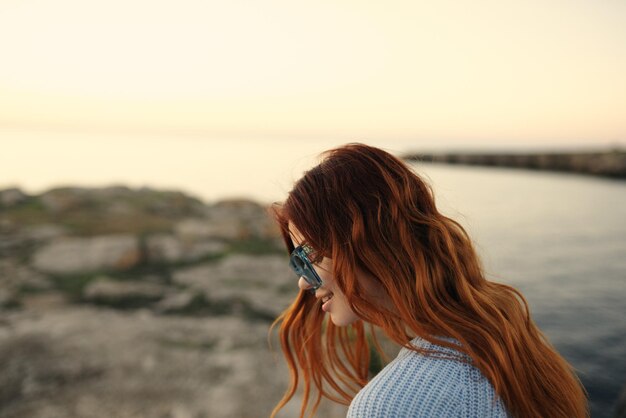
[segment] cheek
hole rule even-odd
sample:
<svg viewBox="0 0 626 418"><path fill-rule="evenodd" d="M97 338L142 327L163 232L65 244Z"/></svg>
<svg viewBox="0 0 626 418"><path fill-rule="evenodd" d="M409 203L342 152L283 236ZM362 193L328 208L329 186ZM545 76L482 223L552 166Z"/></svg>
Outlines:
<svg viewBox="0 0 626 418"><path fill-rule="evenodd" d="M334 298L337 298L337 303L331 310L331 317L335 325L341 326L345 326L353 323L360 318L353 312L344 296L342 295L337 296L337 293Z"/></svg>
<svg viewBox="0 0 626 418"><path fill-rule="evenodd" d="M322 263L318 266L316 266L316 271L326 286L331 285L334 281L334 277L332 271L332 265L325 258Z"/></svg>
<svg viewBox="0 0 626 418"><path fill-rule="evenodd" d="M331 273L326 271L322 271L318 270L318 274L322 280L324 284L325 287L329 287L334 285L334 279Z"/></svg>

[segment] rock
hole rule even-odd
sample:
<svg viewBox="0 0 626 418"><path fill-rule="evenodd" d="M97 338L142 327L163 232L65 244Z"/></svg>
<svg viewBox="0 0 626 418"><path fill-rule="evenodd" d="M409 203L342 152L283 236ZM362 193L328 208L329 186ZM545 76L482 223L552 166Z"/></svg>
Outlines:
<svg viewBox="0 0 626 418"><path fill-rule="evenodd" d="M194 418L253 418L268 416L288 385L289 373L280 354L277 339L273 338L273 352L268 349L268 324L226 316L203 318L156 315L147 310L125 311L98 308L87 305L71 305L40 313L13 311L3 316L0 334L0 415L15 418L92 418L183 417L188 415ZM317 416L329 418L345 417L347 408L323 401ZM298 394L277 417L298 416L300 398Z"/></svg>
<svg viewBox="0 0 626 418"><path fill-rule="evenodd" d="M0 257L4 258L13 256L18 257L25 252L28 247L29 241L23 236L18 233L10 236L9 234L4 235L0 241Z"/></svg>
<svg viewBox="0 0 626 418"><path fill-rule="evenodd" d="M137 239L131 235L116 235L100 236L92 238L65 238L53 241L40 249L33 255L33 266L40 271L56 274L72 274L105 270L115 270L120 271L129 269L140 263L141 255Z"/></svg>
<svg viewBox="0 0 626 418"><path fill-rule="evenodd" d="M123 186L114 186L102 188L89 188L67 187L52 189L40 195L40 200L46 210L54 214L61 215L74 214L78 211L88 211L92 213L98 213L104 217L113 216L132 219L138 215L149 215L155 218L172 220L195 216L203 216L206 211L206 207L199 199L188 196L181 192L153 190L148 188L133 189Z"/></svg>
<svg viewBox="0 0 626 418"><path fill-rule="evenodd" d="M56 309L63 309L71 302L66 295L60 291L52 290L53 291L29 293L22 295L20 299L20 304L23 309L32 312L44 312Z"/></svg>
<svg viewBox="0 0 626 418"><path fill-rule="evenodd" d="M181 242L175 237L169 234L162 234L150 236L146 239L146 256L148 261L152 263L161 263L168 262L166 263L178 262L182 260L184 251Z"/></svg>
<svg viewBox="0 0 626 418"><path fill-rule="evenodd" d="M246 199L225 199L214 204L211 208L211 215L218 216L222 216L226 215L249 219L258 216L264 212L263 206L254 201Z"/></svg>
<svg viewBox="0 0 626 418"><path fill-rule="evenodd" d="M28 196L24 193L18 188L7 188L9 189L0 190L0 205L6 208L18 205L28 199Z"/></svg>
<svg viewBox="0 0 626 418"><path fill-rule="evenodd" d="M54 213L58 213L81 207L85 203L86 197L89 193L88 189L76 187L66 187L62 188L58 188L50 190L40 195L40 201L47 210Z"/></svg>
<svg viewBox="0 0 626 418"><path fill-rule="evenodd" d="M154 307L155 312L162 313L173 313L180 312L184 311L190 307L194 300L196 293L187 291L184 291L167 296L158 302Z"/></svg>
<svg viewBox="0 0 626 418"><path fill-rule="evenodd" d="M234 240L254 238L268 239L276 237L279 233L274 221L270 217L265 207L253 201L242 199L219 201L208 209L206 218L189 218L177 224L175 228L176 234L183 240L196 240L217 239Z"/></svg>
<svg viewBox="0 0 626 418"><path fill-rule="evenodd" d="M85 208L92 211L97 210L103 202L104 206L117 208L117 205L126 206L129 200L136 198L141 192L132 190L124 186L111 186L113 187L97 188L65 187L51 189L40 195L40 200L46 209L54 213L60 213L79 208Z"/></svg>
<svg viewBox="0 0 626 418"><path fill-rule="evenodd" d="M0 257L24 258L32 253L33 249L38 247L44 243L53 239L61 237L66 233L65 229L57 225L47 224L35 225L22 228L14 224L12 229L8 224L6 229L0 227L0 235L2 238L0 241Z"/></svg>
<svg viewBox="0 0 626 418"><path fill-rule="evenodd" d="M0 304L6 305L8 301L12 303L19 299L19 294L25 292L38 292L52 289L52 284L47 277L23 264L11 259L4 259L0 261L0 290L4 296L0 299L4 298L5 302Z"/></svg>
<svg viewBox="0 0 626 418"><path fill-rule="evenodd" d="M586 168L591 174L620 178L626 178L626 158L622 153L621 157L618 152L614 152L613 154L601 155L589 161Z"/></svg>
<svg viewBox="0 0 626 418"><path fill-rule="evenodd" d="M438 162L456 164L509 167L566 172L571 172L624 179L626 178L626 151L618 148L610 150L589 152L512 153L442 153L438 154L426 153L407 154L403 159L429 162Z"/></svg>
<svg viewBox="0 0 626 418"><path fill-rule="evenodd" d="M2 217L0 217L0 234L4 235L8 234L12 234L16 232L19 228L19 226L13 221L9 219Z"/></svg>
<svg viewBox="0 0 626 418"><path fill-rule="evenodd" d="M240 222L236 219L218 219L210 221L205 219L199 219L187 219L178 223L175 227L176 234L183 240L188 241L194 241L216 239L237 239L241 234Z"/></svg>
<svg viewBox="0 0 626 418"><path fill-rule="evenodd" d="M49 241L56 238L62 237L68 233L67 229L59 225L51 224L41 224L28 227L23 230L23 235L29 240L38 243Z"/></svg>
<svg viewBox="0 0 626 418"><path fill-rule="evenodd" d="M99 375L102 370L93 366L84 360L84 356L73 357L71 352L60 350L49 336L40 334L31 335L26 334L15 336L7 342L6 337L0 347L0 367L3 371L0 375L0 411L14 404L29 398L38 398L55 392L67 385L78 385Z"/></svg>
<svg viewBox="0 0 626 418"><path fill-rule="evenodd" d="M209 240L207 241L197 242L184 247L184 253L183 260L188 261L193 261L198 260L205 257L222 253L228 248L227 244L221 241L215 240Z"/></svg>
<svg viewBox="0 0 626 418"><path fill-rule="evenodd" d="M239 234L236 238L271 238L276 236L279 232L274 222L270 217L267 208L254 201L243 199L232 199L218 202L210 208L210 219L214 222L226 221L239 220L240 229Z"/></svg>
<svg viewBox="0 0 626 418"><path fill-rule="evenodd" d="M144 211L166 217L172 219L180 219L185 217L198 216L203 216L206 211L206 205L200 200L194 197L189 196L179 191L171 191L155 190L144 187L140 189L132 191L134 195L133 199L136 207L140 208Z"/></svg>
<svg viewBox="0 0 626 418"><path fill-rule="evenodd" d="M167 287L156 283L133 281L116 281L104 276L95 280L86 287L83 292L83 299L87 301L99 304L122 307L137 307L157 301L164 297L167 292Z"/></svg>
<svg viewBox="0 0 626 418"><path fill-rule="evenodd" d="M226 244L217 240L199 242L191 241L185 242L170 234L159 234L150 236L146 240L146 253L148 262L163 263L175 263L183 261L194 261L210 255L220 253L226 250Z"/></svg>
<svg viewBox="0 0 626 418"><path fill-rule="evenodd" d="M288 258L274 255L266 255L260 256L244 254L233 254L216 262L203 264L178 271L173 276L174 283L203 286L231 280L230 285L237 286L231 279L236 278L242 284L266 287L284 284L296 280L295 274L288 268Z"/></svg>
<svg viewBox="0 0 626 418"><path fill-rule="evenodd" d="M241 254L234 254L221 260L175 271L172 277L173 283L195 290L204 292L207 298L215 302L219 301L232 304L243 304L242 309L250 310L245 316L254 315L255 310L261 317L270 316L275 317L289 305L297 293L297 277L288 267L287 258L274 255L256 256Z"/></svg>
<svg viewBox="0 0 626 418"><path fill-rule="evenodd" d="M14 308L20 305L20 302L14 290L5 288L0 288L0 311L3 309L9 309Z"/></svg>

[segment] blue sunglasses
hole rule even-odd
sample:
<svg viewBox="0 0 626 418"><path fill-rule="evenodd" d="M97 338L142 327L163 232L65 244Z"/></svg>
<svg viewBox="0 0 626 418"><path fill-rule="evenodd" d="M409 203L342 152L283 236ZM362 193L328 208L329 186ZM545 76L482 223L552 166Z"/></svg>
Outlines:
<svg viewBox="0 0 626 418"><path fill-rule="evenodd" d="M311 287L309 290L314 291L321 287L323 283L310 261L308 255L315 252L311 246L305 244L295 248L291 254L290 259L290 266L298 276L302 276Z"/></svg>

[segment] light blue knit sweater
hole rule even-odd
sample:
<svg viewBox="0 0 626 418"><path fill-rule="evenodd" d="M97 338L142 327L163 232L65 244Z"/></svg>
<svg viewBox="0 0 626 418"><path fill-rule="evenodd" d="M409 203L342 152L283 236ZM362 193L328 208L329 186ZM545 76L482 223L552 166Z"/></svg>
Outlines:
<svg viewBox="0 0 626 418"><path fill-rule="evenodd" d="M402 418L406 417L417 418L501 418L510 417L500 399L494 404L495 392L491 384L476 367L453 360L426 356L402 347L397 357L379 372L354 398L348 410L347 418ZM458 351L432 344L419 337L411 341L413 345L459 355ZM446 339L458 344L458 340Z"/></svg>

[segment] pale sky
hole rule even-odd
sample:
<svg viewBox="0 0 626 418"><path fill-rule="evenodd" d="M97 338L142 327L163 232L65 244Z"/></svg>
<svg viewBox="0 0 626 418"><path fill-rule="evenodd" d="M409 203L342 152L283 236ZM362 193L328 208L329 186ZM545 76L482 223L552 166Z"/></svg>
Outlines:
<svg viewBox="0 0 626 418"><path fill-rule="evenodd" d="M0 0L0 136L10 130L113 132L152 134L185 134L209 137L333 138L471 141L515 141L573 143L626 144L626 2L622 0L517 0L358 1L200 0L152 1L143 0Z"/></svg>

